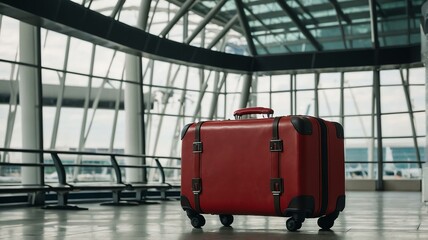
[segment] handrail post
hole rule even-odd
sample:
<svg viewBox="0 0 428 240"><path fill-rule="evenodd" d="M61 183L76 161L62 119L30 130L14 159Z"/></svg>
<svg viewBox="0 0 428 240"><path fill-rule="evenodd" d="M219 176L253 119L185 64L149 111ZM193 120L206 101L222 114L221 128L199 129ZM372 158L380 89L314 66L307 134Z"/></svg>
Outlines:
<svg viewBox="0 0 428 240"><path fill-rule="evenodd" d="M51 153L52 158L56 171L58 175L58 180L59 184L64 185L68 185L66 179L66 174L64 166L61 161L57 153Z"/></svg>
<svg viewBox="0 0 428 240"><path fill-rule="evenodd" d="M116 178L116 183L121 184L123 184L121 171L117 161L114 155L110 155L110 158L112 166L115 172Z"/></svg>
<svg viewBox="0 0 428 240"><path fill-rule="evenodd" d="M153 159L155 160L156 164L160 171L161 177L161 183L165 183L166 181L165 176L164 169L161 164L157 158Z"/></svg>

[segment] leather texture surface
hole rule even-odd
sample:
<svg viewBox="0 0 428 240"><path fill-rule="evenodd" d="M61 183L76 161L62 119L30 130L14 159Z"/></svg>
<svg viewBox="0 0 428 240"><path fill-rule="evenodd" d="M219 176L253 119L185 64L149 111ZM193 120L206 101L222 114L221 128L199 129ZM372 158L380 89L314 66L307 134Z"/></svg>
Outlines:
<svg viewBox="0 0 428 240"><path fill-rule="evenodd" d="M203 150L198 160L193 152L193 143L195 139L195 124L190 125L182 141L182 195L189 199L191 207L195 210L195 202L192 190L192 180L199 171L202 187L199 197L201 213L219 214L276 216L273 196L270 186L270 179L274 174L275 168L269 146L272 135L273 118L258 119L231 120L219 121L208 121L203 123L200 133L200 138L203 145ZM317 217L320 212L322 201L322 194L328 194L328 204L326 214L335 211L337 198L344 194L344 158L343 139L337 138L335 123L325 121L327 128L328 164L327 163L328 192L324 193L322 188L321 139L321 131L317 119L308 117L312 125L312 135L302 135L296 130L291 122L291 115L280 118L279 127L279 137L283 142L283 151L279 153L279 177L283 179L284 191L281 195L280 200L281 208L285 211L291 200L295 197L305 195L314 196L315 202L313 217ZM199 161L196 165L195 161Z"/></svg>

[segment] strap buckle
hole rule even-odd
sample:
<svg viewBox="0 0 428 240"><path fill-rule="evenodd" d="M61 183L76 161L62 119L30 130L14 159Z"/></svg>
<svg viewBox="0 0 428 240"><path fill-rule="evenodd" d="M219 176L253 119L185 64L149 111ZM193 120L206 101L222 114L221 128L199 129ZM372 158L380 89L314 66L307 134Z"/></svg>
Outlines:
<svg viewBox="0 0 428 240"><path fill-rule="evenodd" d="M274 139L270 140L270 151L273 152L282 152L283 150L283 141L280 139Z"/></svg>
<svg viewBox="0 0 428 240"><path fill-rule="evenodd" d="M203 150L203 146L202 142L193 142L193 153L201 153Z"/></svg>
<svg viewBox="0 0 428 240"><path fill-rule="evenodd" d="M270 183L270 185L271 191L274 196L278 196L282 194L284 191L283 183L283 179L281 178L271 178Z"/></svg>
<svg viewBox="0 0 428 240"><path fill-rule="evenodd" d="M202 183L201 178L193 178L192 181L192 192L196 195L200 194L200 193L202 189Z"/></svg>

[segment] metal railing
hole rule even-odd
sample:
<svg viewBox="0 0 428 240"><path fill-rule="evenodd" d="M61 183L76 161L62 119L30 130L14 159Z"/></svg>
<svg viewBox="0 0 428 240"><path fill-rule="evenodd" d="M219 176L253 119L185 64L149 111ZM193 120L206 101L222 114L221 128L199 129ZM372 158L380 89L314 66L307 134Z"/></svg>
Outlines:
<svg viewBox="0 0 428 240"><path fill-rule="evenodd" d="M0 152L32 153L41 155L48 154L52 157L52 163L22 163L0 162L0 167L8 166L29 167L34 167L39 168L43 174L40 180L41 184L36 184L29 186L28 184L16 183L0 184L0 193L31 193L37 191L43 192L54 191L58 193L58 202L61 209L67 206L68 193L74 191L79 191L87 189L94 191L99 190L111 190L113 193L113 203L120 204L120 193L123 191L137 191L137 201L141 200L142 192L146 191L150 188L160 190L162 198L166 198L165 191L174 188L179 188L181 184L177 184L168 183L166 179L165 170L173 170L178 171L182 168L171 166L162 166L160 159L176 160L179 161L182 159L176 157L162 156L156 156L129 154L89 152L83 151L36 150L32 149L0 148ZM115 181L109 181L107 185L100 185L99 182L85 182L85 185L79 184L83 182L73 181L71 182L67 181L67 175L66 168L70 167L79 168L89 167L94 168L109 168L113 169ZM126 168L149 169L157 169L159 172L159 181L155 183L149 183L145 181L128 183L124 182L122 176L122 169ZM59 155L91 156L108 157L111 164L89 164L65 163L60 159ZM137 165L119 164L117 157L135 158L136 161L144 159L153 159L156 165ZM44 177L44 167L53 167L58 175L58 180L57 185L46 184ZM145 175L142 179L146 179Z"/></svg>

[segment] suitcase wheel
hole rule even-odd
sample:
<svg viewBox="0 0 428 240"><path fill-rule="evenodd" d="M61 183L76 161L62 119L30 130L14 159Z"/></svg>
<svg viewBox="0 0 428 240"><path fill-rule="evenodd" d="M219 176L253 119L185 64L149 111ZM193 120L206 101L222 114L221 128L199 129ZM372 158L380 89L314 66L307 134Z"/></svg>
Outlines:
<svg viewBox="0 0 428 240"><path fill-rule="evenodd" d="M338 212L334 212L334 213L327 215L323 217L320 217L317 222L319 227L323 230L328 230L332 228L334 224L335 219L338 217Z"/></svg>
<svg viewBox="0 0 428 240"><path fill-rule="evenodd" d="M302 221L298 220L294 218L289 218L286 222L286 226L289 231L296 231L302 227Z"/></svg>
<svg viewBox="0 0 428 240"><path fill-rule="evenodd" d="M206 221L204 217L201 215L196 215L192 217L191 218L191 225L195 228L200 228L205 225Z"/></svg>
<svg viewBox="0 0 428 240"><path fill-rule="evenodd" d="M333 226L334 224L334 220L331 220L325 217L320 217L322 218L319 218L317 222L319 227L323 230L330 230Z"/></svg>
<svg viewBox="0 0 428 240"><path fill-rule="evenodd" d="M235 218L231 215L230 215L223 214L219 215L220 222L224 225L222 226L228 227L233 223L234 219Z"/></svg>

